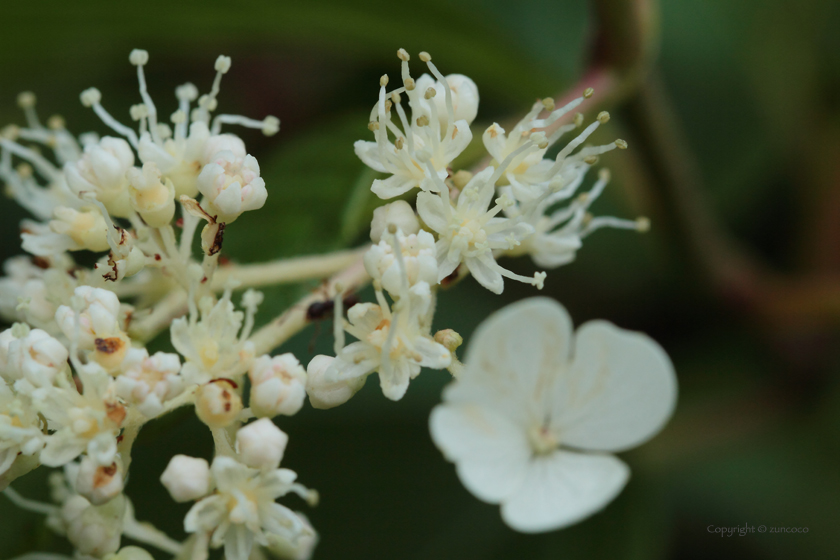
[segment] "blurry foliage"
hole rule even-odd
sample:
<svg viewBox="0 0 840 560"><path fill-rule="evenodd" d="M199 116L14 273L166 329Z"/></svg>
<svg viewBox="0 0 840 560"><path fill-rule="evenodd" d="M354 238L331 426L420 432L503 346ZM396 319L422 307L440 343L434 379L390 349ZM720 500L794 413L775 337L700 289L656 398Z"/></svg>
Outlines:
<svg viewBox="0 0 840 560"><path fill-rule="evenodd" d="M836 558L840 486L836 465L840 427L839 354L836 327L782 339L720 302L683 267L686 252L656 231L644 236L606 231L588 240L575 264L550 273L545 291L565 304L579 324L595 316L650 333L671 352L681 378L681 403L673 422L660 437L627 457L635 473L625 492L602 513L568 530L535 536L518 535L502 525L497 509L470 496L427 436L426 420L447 378L443 372L424 372L399 404L382 398L375 375L354 399L336 410L316 411L307 406L299 415L276 421L292 437L284 464L322 494L322 504L313 511L291 498L287 503L307 512L322 536L316 558L569 558L756 558ZM150 88L163 112L174 106L173 86L188 80L207 88L217 53L232 55L234 68L223 80L220 109L256 117L274 113L284 121L280 135L267 141L251 130L241 133L259 159L270 193L267 206L230 226L223 252L241 262L326 251L361 241L375 200L365 188L373 177L353 155L352 141L370 135L365 127L381 73L398 73L397 48L430 51L442 71L468 73L477 83L483 99L475 136L480 141L481 125L523 113L535 99L568 88L584 71L593 18L585 0L462 1L428 0L422 3L248 0L232 3L149 1L131 6L110 2L20 2L4 6L4 30L0 37L0 122L21 122L13 97L24 88L37 91L42 116L62 112L73 131L105 130L78 102L77 93L94 84L102 90L104 103L124 120L137 95L127 54L135 46L150 50ZM829 0L662 0L659 65L715 210L749 247L778 266L840 266L840 241L821 225L839 217L837 153L840 137L840 4ZM211 438L187 410L149 425L138 440L128 491L141 519L151 519L178 537L186 506L172 503L157 480L171 455L181 453L210 457ZM478 322L504 303L533 294L530 288L509 283L503 297L492 297L469 280L441 294L437 325L455 328L467 338ZM67 545L44 528L42 517L16 510L0 497L0 560L33 550L67 551ZM635 164L624 151L603 158L618 173L595 212L628 216L651 212L656 191L641 191L628 175ZM706 533L706 527L744 525L809 526L808 535L771 535L723 538ZM309 328L284 347L305 362L332 345L326 324ZM260 317L266 321L317 284L269 289ZM23 212L5 203L0 221L3 259L19 251L16 229ZM46 469L40 469L14 484L22 494L47 500ZM634 136L618 118L601 138ZM534 266L522 260L511 265L528 274ZM808 244L822 235L815 251Z"/></svg>

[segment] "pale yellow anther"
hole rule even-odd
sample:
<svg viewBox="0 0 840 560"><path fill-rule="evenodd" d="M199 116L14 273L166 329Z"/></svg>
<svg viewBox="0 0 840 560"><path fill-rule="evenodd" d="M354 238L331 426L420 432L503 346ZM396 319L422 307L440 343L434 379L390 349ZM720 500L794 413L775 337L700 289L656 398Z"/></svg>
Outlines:
<svg viewBox="0 0 840 560"><path fill-rule="evenodd" d="M421 127L427 126L429 123L429 118L425 115L423 115L416 119L416 124Z"/></svg>
<svg viewBox="0 0 840 560"><path fill-rule="evenodd" d="M379 83L381 87L384 87L388 85L389 79L387 75L384 75L380 78Z"/></svg>
<svg viewBox="0 0 840 560"><path fill-rule="evenodd" d="M594 92L594 89L590 87L591 88L587 88L583 93L583 97L585 98L588 98L592 96Z"/></svg>
<svg viewBox="0 0 840 560"><path fill-rule="evenodd" d="M410 60L410 55L405 49L401 48L397 51L397 55L400 60L407 62Z"/></svg>
<svg viewBox="0 0 840 560"><path fill-rule="evenodd" d="M389 233L393 235L394 234L396 234L398 229L397 226L393 223L389 223L387 227Z"/></svg>
<svg viewBox="0 0 840 560"><path fill-rule="evenodd" d="M549 111L554 111L555 107L555 103L554 99L550 97L547 97L542 100L542 103L545 109Z"/></svg>
<svg viewBox="0 0 840 560"><path fill-rule="evenodd" d="M400 137L396 139L395 143L395 147L397 150L401 150L403 148L404 144L404 137Z"/></svg>
<svg viewBox="0 0 840 560"><path fill-rule="evenodd" d="M433 98L436 96L436 92L435 88L431 87L428 87L424 94L424 98L428 100Z"/></svg>
<svg viewBox="0 0 840 560"><path fill-rule="evenodd" d="M376 121L370 121L368 125L368 129L372 131L380 130L379 129L379 123Z"/></svg>
<svg viewBox="0 0 840 560"><path fill-rule="evenodd" d="M573 122L576 127L581 127L584 121L584 115L581 113L575 113Z"/></svg>
<svg viewBox="0 0 840 560"><path fill-rule="evenodd" d="M18 126L10 124L3 128L0 132L0 137L10 140L15 140L18 138L20 130Z"/></svg>
<svg viewBox="0 0 840 560"><path fill-rule="evenodd" d="M427 62L431 61L431 57L429 53L423 51L419 53L419 57L421 61L426 62Z"/></svg>
<svg viewBox="0 0 840 560"><path fill-rule="evenodd" d="M27 179L33 177L33 168L29 164L25 163L21 163L16 167L16 171L22 179Z"/></svg>
<svg viewBox="0 0 840 560"><path fill-rule="evenodd" d="M399 104L401 101L401 97L399 93L393 92L390 96L392 101L395 103Z"/></svg>
<svg viewBox="0 0 840 560"><path fill-rule="evenodd" d="M584 158L584 162L590 165L594 165L598 161L598 157L594 155L591 155Z"/></svg>
<svg viewBox="0 0 840 560"><path fill-rule="evenodd" d="M628 145L626 141L622 139L618 139L614 141L615 144L618 149L627 149Z"/></svg>
<svg viewBox="0 0 840 560"><path fill-rule="evenodd" d="M641 216L636 219L636 230L640 232L645 232L649 231L650 227L650 221L647 217Z"/></svg>
<svg viewBox="0 0 840 560"><path fill-rule="evenodd" d="M19 107L25 109L30 108L35 106L36 102L36 97L34 93L29 91L25 91L20 93L17 98L17 103Z"/></svg>
<svg viewBox="0 0 840 560"><path fill-rule="evenodd" d="M65 120L61 115L52 115L47 121L47 125L49 129L56 130L60 130L64 129L66 125Z"/></svg>
<svg viewBox="0 0 840 560"><path fill-rule="evenodd" d="M460 189L467 185L472 178L473 174L466 170L460 170L455 173L452 179L454 186Z"/></svg>
<svg viewBox="0 0 840 560"><path fill-rule="evenodd" d="M611 173L609 169L604 168L600 170L598 176L600 181L609 181L611 178Z"/></svg>
<svg viewBox="0 0 840 560"><path fill-rule="evenodd" d="M602 112L598 114L597 119L601 124L605 124L606 123L610 120L610 116L608 112L604 111L602 111Z"/></svg>
<svg viewBox="0 0 840 560"><path fill-rule="evenodd" d="M385 113L390 112L393 106L393 102L390 100L386 100L385 105Z"/></svg>
<svg viewBox="0 0 840 560"><path fill-rule="evenodd" d="M413 91L416 87L414 79L413 79L409 77L404 80L404 85L407 91Z"/></svg>

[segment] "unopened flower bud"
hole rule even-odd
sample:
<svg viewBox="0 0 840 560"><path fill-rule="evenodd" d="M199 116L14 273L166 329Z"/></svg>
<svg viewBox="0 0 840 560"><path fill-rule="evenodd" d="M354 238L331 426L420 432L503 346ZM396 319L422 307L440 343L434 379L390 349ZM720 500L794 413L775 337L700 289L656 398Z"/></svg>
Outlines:
<svg viewBox="0 0 840 560"><path fill-rule="evenodd" d="M148 162L143 165L142 169L136 168L129 169L127 175L130 184L129 191L129 196L132 207L137 211L148 225L155 228L164 226L169 224L174 216L175 210L175 190L172 181L167 178L161 182L161 173L157 166L154 162Z"/></svg>
<svg viewBox="0 0 840 560"><path fill-rule="evenodd" d="M297 359L290 352L274 357L263 355L255 360L249 371L249 377L251 381L250 406L253 413L258 417L273 417L279 414L292 415L298 412L302 406L305 396L306 372Z"/></svg>
<svg viewBox="0 0 840 560"><path fill-rule="evenodd" d="M99 506L94 506L86 499L79 494L67 500L62 509L61 516L66 526L67 539L75 546L79 554L100 558L117 551L120 545L123 518L125 513L126 503L124 495L120 495L103 505Z"/></svg>
<svg viewBox="0 0 840 560"><path fill-rule="evenodd" d="M206 495L210 490L210 470L208 462L204 459L191 457L184 455L174 455L160 478L162 483L176 502L186 502L196 500Z"/></svg>
<svg viewBox="0 0 840 560"><path fill-rule="evenodd" d="M364 384L365 376L348 380L333 382L327 381L326 372L336 358L323 355L316 355L307 366L307 383L306 390L313 408L320 409L329 409L348 401Z"/></svg>
<svg viewBox="0 0 840 560"><path fill-rule="evenodd" d="M450 88L455 121L464 120L469 124L473 122L477 115L479 100L478 88L472 79L462 74L450 74L445 77L446 81ZM436 105L441 124L445 126L447 117L446 97L443 93L443 86L439 82L436 87L441 95L437 95L432 99Z"/></svg>
<svg viewBox="0 0 840 560"><path fill-rule="evenodd" d="M201 386L197 389L195 405L198 418L211 428L222 428L228 426L237 418L243 407L241 398L235 389L235 385L231 381L224 379L218 379Z"/></svg>
<svg viewBox="0 0 840 560"><path fill-rule="evenodd" d="M100 465L91 458L86 456L81 461L75 483L75 487L78 493L86 498L94 505L101 505L111 500L122 492L124 482L121 470L116 462L106 466Z"/></svg>
<svg viewBox="0 0 840 560"><path fill-rule="evenodd" d="M402 200L398 200L391 203L386 204L374 210L371 225L371 240L375 243L379 242L386 231L389 224L393 224L407 236L418 232L420 227L419 222L414 211L408 202Z"/></svg>
<svg viewBox="0 0 840 560"><path fill-rule="evenodd" d="M441 330L435 333L434 340L445 347L448 351L453 352L463 344L463 338L457 332L451 329L444 329L446 330Z"/></svg>
<svg viewBox="0 0 840 560"><path fill-rule="evenodd" d="M236 441L236 450L241 460L244 464L253 468L264 469L274 469L278 468L283 456L289 437L282 431L268 418L262 418L242 428L237 432Z"/></svg>
<svg viewBox="0 0 840 560"><path fill-rule="evenodd" d="M94 210L80 211L67 207L60 206L55 208L53 212L55 219L50 222L50 229L56 233L67 235L77 244L79 248L97 252L108 251L107 226L101 212Z"/></svg>

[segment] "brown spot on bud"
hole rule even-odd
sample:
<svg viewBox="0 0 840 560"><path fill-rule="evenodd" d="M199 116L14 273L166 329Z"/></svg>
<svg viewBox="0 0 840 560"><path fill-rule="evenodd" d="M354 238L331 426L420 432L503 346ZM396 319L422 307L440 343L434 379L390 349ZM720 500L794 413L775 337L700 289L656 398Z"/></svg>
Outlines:
<svg viewBox="0 0 840 560"><path fill-rule="evenodd" d="M97 351L108 354L113 354L120 350L123 346L125 344L123 340L118 337L111 337L109 338L96 338L94 342Z"/></svg>
<svg viewBox="0 0 840 560"><path fill-rule="evenodd" d="M100 467L96 471L93 478L93 488L96 489L103 487L109 484L118 470L116 463L112 463L110 466Z"/></svg>
<svg viewBox="0 0 840 560"><path fill-rule="evenodd" d="M106 402L105 405L107 418L117 425L121 425L127 414L125 407L121 404L117 402Z"/></svg>

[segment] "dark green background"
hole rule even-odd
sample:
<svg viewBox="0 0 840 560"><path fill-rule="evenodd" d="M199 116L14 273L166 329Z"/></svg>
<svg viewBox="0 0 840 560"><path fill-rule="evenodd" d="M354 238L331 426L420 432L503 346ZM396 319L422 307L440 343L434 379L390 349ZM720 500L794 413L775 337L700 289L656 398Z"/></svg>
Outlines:
<svg viewBox="0 0 840 560"><path fill-rule="evenodd" d="M537 536L518 535L501 524L498 510L469 496L429 439L426 423L448 374L425 371L398 404L383 398L374 379L349 403L332 411L305 410L277 422L291 437L284 464L322 494L321 504L312 511L294 497L285 502L306 511L322 535L316 558L737 559L837 558L840 482L838 478L840 261L840 4L826 0L663 0L656 9L661 31L650 72L640 87L606 104L615 117L598 139L627 138L631 149L604 157L617 178L594 208L596 214L651 215L654 229L645 236L607 230L588 240L575 264L550 272L545 291L568 307L577 323L598 317L654 335L674 358L681 384L680 404L671 425L650 444L625 455L634 475L624 493L602 513L571 529ZM123 121L138 98L128 52L137 47L150 51L149 86L163 115L175 109L173 86L189 80L206 90L217 54L233 56L233 69L223 80L220 109L255 117L273 113L283 119L281 134L269 140L249 130L241 134L260 161L270 194L266 209L245 216L230 227L224 251L241 262L317 252L362 242L369 200L356 196L357 215L344 211L357 184L372 180L352 153L352 141L367 136L366 123L381 73L398 74L397 48L428 50L444 73L468 73L478 84L482 99L475 137L491 122L522 114L538 96L558 95L577 81L589 63L600 19L585 0L371 2L309 1L171 2L6 2L0 32L0 123L22 122L14 103L18 90L36 91L42 117L61 112L73 131L105 130L78 102L78 93L93 84L102 91L104 105ZM129 488L139 518L152 520L178 538L185 506L173 504L157 479L174 452L211 457L211 438L189 412L148 425L138 440ZM534 292L509 282L503 297L492 296L469 279L441 296L435 327L452 327L466 336L492 310ZM0 497L0 560L33 550L66 550L34 514L20 512ZM725 538L707 533L707 526L745 525L809 527L808 535L759 535ZM23 213L9 200L0 209L3 259L18 252L17 225ZM329 325L308 329L284 348L308 362L312 339L318 352L330 349ZM266 319L314 286L269 290L261 316ZM21 493L46 499L44 468L14 483ZM732 282L724 262L732 250L752 260L751 274ZM665 120L671 141L656 143L657 115ZM710 233L692 224L708 211L716 225ZM534 271L528 261L506 263L526 275ZM662 171L664 165L678 170L677 180ZM693 195L680 200L675 194L690 187ZM633 3L605 1L612 9Z"/></svg>

